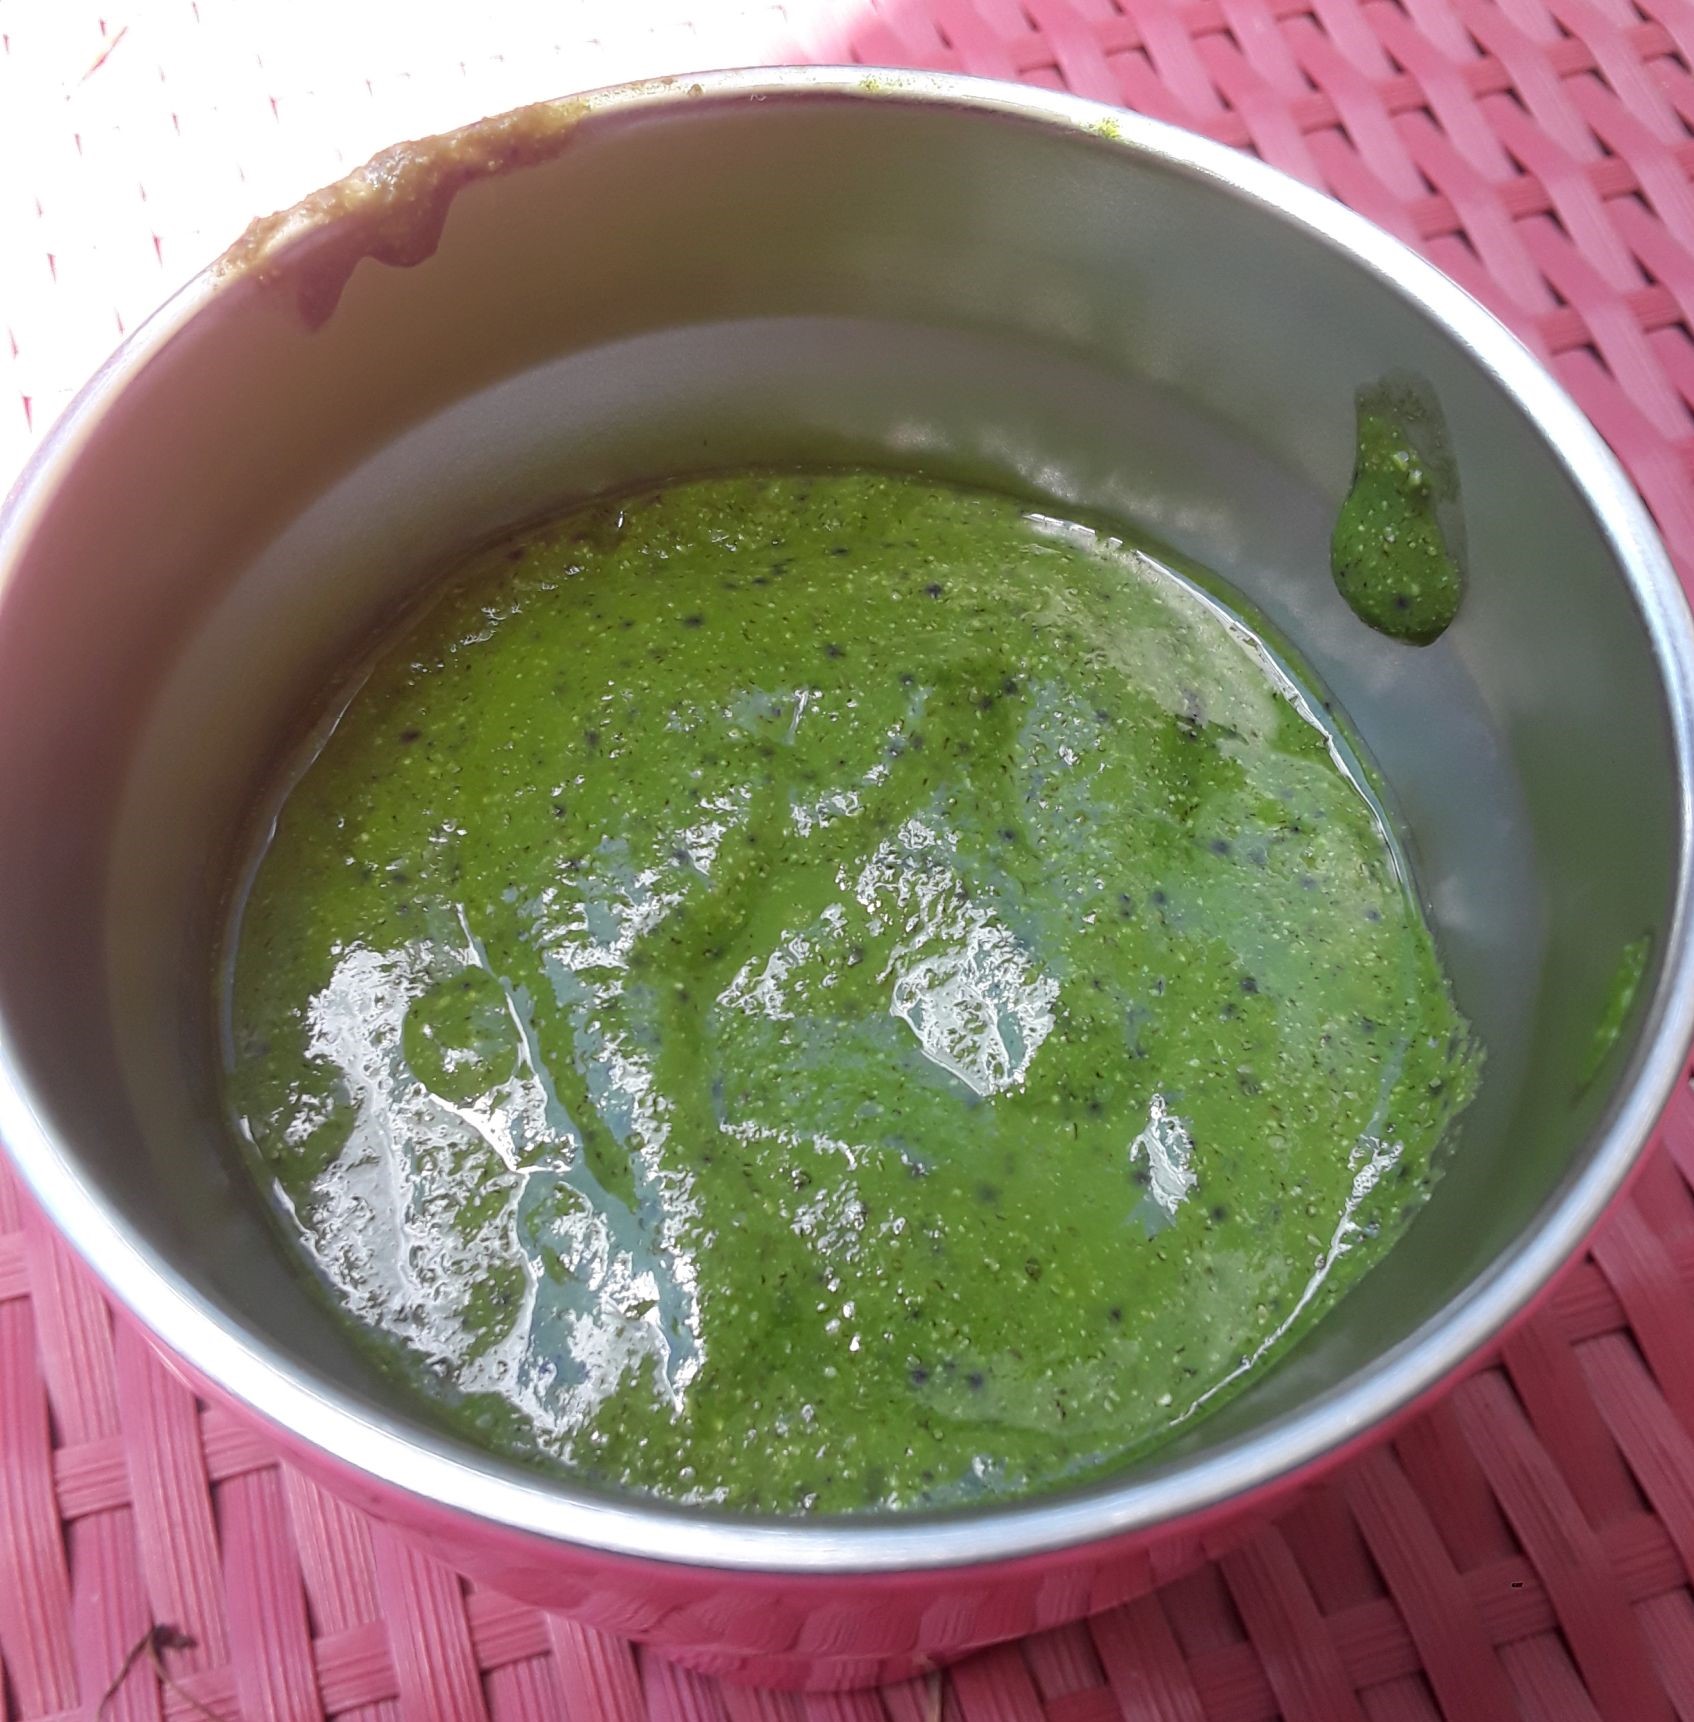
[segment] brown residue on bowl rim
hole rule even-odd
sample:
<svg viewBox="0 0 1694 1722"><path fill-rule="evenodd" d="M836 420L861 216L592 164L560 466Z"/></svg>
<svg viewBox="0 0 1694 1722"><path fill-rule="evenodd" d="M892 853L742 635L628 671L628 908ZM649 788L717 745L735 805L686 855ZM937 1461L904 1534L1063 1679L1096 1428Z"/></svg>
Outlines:
<svg viewBox="0 0 1694 1722"><path fill-rule="evenodd" d="M590 105L579 97L541 102L477 121L456 130L390 146L338 181L313 192L288 209L255 220L212 268L218 281L247 276L291 293L306 328L318 329L330 318L357 263L367 256L390 266L413 267L436 251L451 202L466 184L553 159L567 147Z"/></svg>

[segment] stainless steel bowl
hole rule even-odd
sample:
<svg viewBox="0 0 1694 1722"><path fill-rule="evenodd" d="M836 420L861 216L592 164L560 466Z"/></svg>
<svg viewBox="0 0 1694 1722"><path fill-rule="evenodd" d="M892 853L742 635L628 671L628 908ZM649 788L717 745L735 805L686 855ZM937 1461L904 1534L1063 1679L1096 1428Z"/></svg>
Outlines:
<svg viewBox="0 0 1694 1722"><path fill-rule="evenodd" d="M262 1417L304 1464L476 1573L707 1666L767 1679L842 1685L891 1674L1130 1595L1191 1559L1207 1535L1386 1422L1473 1357L1573 1253L1629 1172L1681 1067L1694 1008L1688 923L1692 637L1680 593L1641 507L1592 429L1520 345L1463 293L1375 228L1260 165L1161 126L1051 94L943 77L821 70L742 73L616 90L558 107L318 201L187 286L87 387L12 494L0 533L0 1133L39 1200L113 1290L208 1390ZM209 947L231 834L249 790L329 669L460 547L575 494L679 470L751 460L909 463L1131 520L1226 577L1293 639L1347 708L1390 783L1462 1004L1490 1049L1486 1082L1434 1197L1402 1243L1279 1368L1155 1458L1098 1487L989 1511L848 1521L741 1519L615 1499L530 1473L454 1441L367 1369L285 1260L222 1139L208 1061ZM1443 405L1463 486L1472 586L1457 626L1427 651L1395 646L1357 624L1330 585L1326 539L1351 473L1354 389L1393 370L1419 375ZM1592 1083L1578 1076L1622 948L1646 932L1653 951L1636 1016Z"/></svg>

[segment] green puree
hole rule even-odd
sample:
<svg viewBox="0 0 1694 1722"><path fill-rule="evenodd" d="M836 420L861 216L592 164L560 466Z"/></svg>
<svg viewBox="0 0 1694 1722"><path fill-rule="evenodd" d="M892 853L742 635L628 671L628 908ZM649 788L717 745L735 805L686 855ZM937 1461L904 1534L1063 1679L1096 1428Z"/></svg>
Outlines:
<svg viewBox="0 0 1694 1722"><path fill-rule="evenodd" d="M241 913L233 970L228 1100L292 1232L342 1306L472 1438L644 1492L770 1511L840 1510L1011 1495L1094 1473L1143 1450L1229 1388L1381 1253L1426 1186L1437 1141L1474 1091L1479 1060L1375 810L1305 695L1245 625L1147 555L1004 498L880 474L718 477L594 505L476 562L376 663L285 800Z"/></svg>
<svg viewBox="0 0 1694 1722"><path fill-rule="evenodd" d="M1579 1094L1588 1088L1618 1041L1636 1000L1652 948L1652 936L1644 934L1629 942L1623 949L1608 983L1597 1022L1582 1065L1578 1089Z"/></svg>
<svg viewBox="0 0 1694 1722"><path fill-rule="evenodd" d="M1417 646L1432 644L1455 620L1463 598L1462 533L1457 469L1450 455L1444 417L1432 390L1409 376L1394 376L1360 390L1357 398L1355 466L1351 487L1338 515L1331 546L1332 573L1338 590L1362 622L1386 635Z"/></svg>

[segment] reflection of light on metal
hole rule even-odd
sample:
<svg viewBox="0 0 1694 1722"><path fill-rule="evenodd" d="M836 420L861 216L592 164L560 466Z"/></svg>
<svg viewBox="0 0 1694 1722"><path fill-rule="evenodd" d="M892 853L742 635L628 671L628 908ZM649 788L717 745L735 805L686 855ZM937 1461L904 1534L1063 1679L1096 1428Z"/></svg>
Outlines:
<svg viewBox="0 0 1694 1722"><path fill-rule="evenodd" d="M896 422L888 431L888 444L893 451L906 454L931 454L952 453L955 441L944 427L935 423L908 419Z"/></svg>

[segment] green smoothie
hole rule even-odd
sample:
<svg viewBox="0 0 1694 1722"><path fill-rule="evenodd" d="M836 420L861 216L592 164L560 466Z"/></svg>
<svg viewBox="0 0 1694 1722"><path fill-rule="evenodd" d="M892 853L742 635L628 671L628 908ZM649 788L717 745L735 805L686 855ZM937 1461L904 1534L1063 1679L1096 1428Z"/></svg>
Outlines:
<svg viewBox="0 0 1694 1722"><path fill-rule="evenodd" d="M1456 619L1464 596L1463 529L1458 477L1440 404L1426 383L1398 374L1361 389L1356 397L1356 441L1353 479L1332 533L1331 566L1336 588L1361 621L1383 634L1413 646L1432 645Z"/></svg>
<svg viewBox="0 0 1694 1722"><path fill-rule="evenodd" d="M228 995L228 1108L291 1238L349 1321L459 1429L481 1443L631 1490L770 1513L901 1508L1012 1496L1092 1476L1146 1450L1235 1388L1386 1249L1427 1188L1438 1144L1474 1091L1480 1066L1380 810L1321 702L1242 619L1148 553L1002 497L879 473L714 477L596 503L474 561L372 664L278 804L234 926Z"/></svg>

